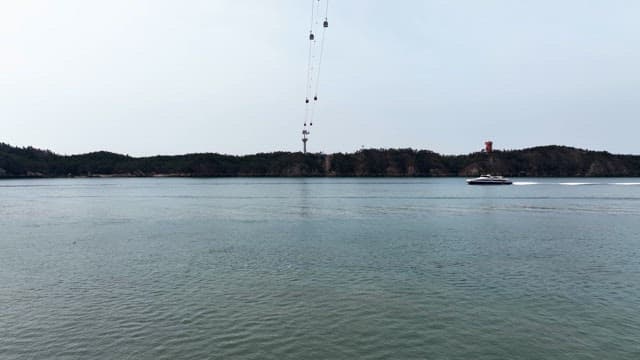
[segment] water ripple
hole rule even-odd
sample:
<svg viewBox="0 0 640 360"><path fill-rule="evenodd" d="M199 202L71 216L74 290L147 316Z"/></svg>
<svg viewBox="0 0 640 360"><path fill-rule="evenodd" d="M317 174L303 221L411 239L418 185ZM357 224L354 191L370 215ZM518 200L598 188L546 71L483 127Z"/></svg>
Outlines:
<svg viewBox="0 0 640 360"><path fill-rule="evenodd" d="M468 187L458 179L419 180L269 180L103 179L95 183L88 180L43 181L27 191L19 183L2 189L0 213L0 359L66 358L71 359L196 359L209 358L276 359L386 359L390 358L517 359L633 359L640 355L640 273L639 228L640 198L635 181L603 180L526 179L521 186L492 189ZM559 185L576 182L595 185Z"/></svg>

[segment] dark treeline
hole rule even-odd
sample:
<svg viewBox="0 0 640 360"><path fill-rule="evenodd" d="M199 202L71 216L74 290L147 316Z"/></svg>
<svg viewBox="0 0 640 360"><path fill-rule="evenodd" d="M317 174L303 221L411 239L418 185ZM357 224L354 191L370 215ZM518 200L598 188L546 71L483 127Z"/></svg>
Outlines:
<svg viewBox="0 0 640 360"><path fill-rule="evenodd" d="M20 148L0 143L0 177L8 178L23 177L131 176L182 176L205 177L254 176L474 176L484 173L498 174L508 176L640 176L640 155L619 155L560 146L545 146L520 150L496 151L489 153L479 152L466 155L442 155L426 150L400 149L365 149L354 153L318 154L308 154L284 152L262 153L253 155L237 156L208 153L171 156L133 157L103 151L79 155L66 156L30 147Z"/></svg>

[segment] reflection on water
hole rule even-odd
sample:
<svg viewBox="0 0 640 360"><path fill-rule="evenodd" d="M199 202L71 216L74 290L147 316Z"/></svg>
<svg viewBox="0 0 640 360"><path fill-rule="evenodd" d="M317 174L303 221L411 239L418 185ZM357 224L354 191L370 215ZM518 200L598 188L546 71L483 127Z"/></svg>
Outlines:
<svg viewBox="0 0 640 360"><path fill-rule="evenodd" d="M306 178L300 178L298 182L295 185L298 191L298 195L299 203L298 207L300 211L300 218L308 218L311 214L310 210L309 199L312 195L310 187L314 184L309 184L309 180Z"/></svg>

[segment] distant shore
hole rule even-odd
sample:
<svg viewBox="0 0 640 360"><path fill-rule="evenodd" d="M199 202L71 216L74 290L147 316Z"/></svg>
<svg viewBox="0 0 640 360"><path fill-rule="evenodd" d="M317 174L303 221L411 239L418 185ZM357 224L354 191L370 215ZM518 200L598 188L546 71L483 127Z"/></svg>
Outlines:
<svg viewBox="0 0 640 360"><path fill-rule="evenodd" d="M519 150L497 150L490 153L478 152L465 155L443 155L427 150L401 149L365 149L352 153L316 154L303 154L299 152L278 152L239 156L206 153L166 156L134 157L103 151L69 156L30 147L22 148L0 143L0 178L126 177L458 177L476 176L486 173L515 177L640 177L640 155L617 155L602 151L594 151L554 145L536 147Z"/></svg>

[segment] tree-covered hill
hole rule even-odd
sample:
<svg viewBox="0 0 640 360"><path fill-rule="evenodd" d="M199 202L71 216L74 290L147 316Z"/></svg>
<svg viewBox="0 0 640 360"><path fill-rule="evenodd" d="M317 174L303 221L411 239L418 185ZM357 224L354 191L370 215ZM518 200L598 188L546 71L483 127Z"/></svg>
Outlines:
<svg viewBox="0 0 640 360"><path fill-rule="evenodd" d="M600 151L592 151L560 146L544 146L520 150L496 151L489 153L479 152L466 155L442 155L426 150L402 149L365 149L354 153L310 154L279 152L240 156L205 153L170 156L132 157L103 151L71 156L59 155L47 150L42 150L30 147L20 149L0 142L0 178L35 177L120 176L184 176L205 177L228 176L475 176L485 172L510 176L640 176L640 155L616 155Z"/></svg>

